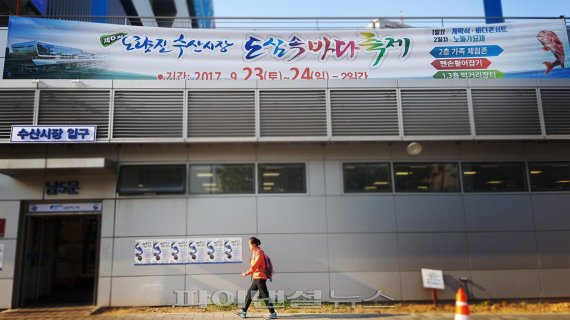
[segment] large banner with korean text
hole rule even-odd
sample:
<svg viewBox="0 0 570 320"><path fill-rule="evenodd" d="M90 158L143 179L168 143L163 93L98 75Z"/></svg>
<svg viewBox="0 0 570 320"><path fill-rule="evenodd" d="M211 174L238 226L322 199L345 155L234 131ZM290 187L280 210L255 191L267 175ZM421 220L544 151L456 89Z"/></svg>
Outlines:
<svg viewBox="0 0 570 320"><path fill-rule="evenodd" d="M570 49L564 19L538 20L528 23L514 23L442 28L366 29L355 30L269 31L207 30L142 27L18 17L10 17L7 50L3 79L147 79L170 80L302 80L419 78L453 79L466 78L569 78L567 53Z"/></svg>

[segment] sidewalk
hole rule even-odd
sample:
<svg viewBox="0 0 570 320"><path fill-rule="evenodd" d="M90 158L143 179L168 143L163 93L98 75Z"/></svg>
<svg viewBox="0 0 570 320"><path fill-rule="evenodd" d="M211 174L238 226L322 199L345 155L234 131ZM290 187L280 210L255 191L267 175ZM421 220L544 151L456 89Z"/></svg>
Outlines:
<svg viewBox="0 0 570 320"><path fill-rule="evenodd" d="M210 319L241 319L229 312L219 312L187 313L183 314L177 313L149 313L118 315L109 314L91 315L91 313L97 309L94 307L62 307L60 308L36 308L7 310L0 313L0 319L21 320L37 320L41 319L58 320L110 320L114 319L127 320L167 320ZM434 320L454 320L454 314L342 314L299 314L283 313L278 316L282 319L306 319L317 320L340 319L359 319L400 320L411 319ZM570 319L570 313L564 314L501 315L486 314L488 315L480 314L471 315L471 319L476 320L566 320ZM248 314L248 319L263 319L264 313L254 313Z"/></svg>

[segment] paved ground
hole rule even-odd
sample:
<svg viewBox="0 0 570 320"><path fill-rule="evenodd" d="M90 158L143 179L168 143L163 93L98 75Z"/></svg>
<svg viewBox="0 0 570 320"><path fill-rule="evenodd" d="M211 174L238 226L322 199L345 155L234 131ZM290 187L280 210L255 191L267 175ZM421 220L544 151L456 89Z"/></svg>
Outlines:
<svg viewBox="0 0 570 320"><path fill-rule="evenodd" d="M96 309L93 307L67 307L65 308L39 308L8 310L0 312L0 319L21 320L37 320L41 319L58 320L110 320L114 319L125 320L157 320L220 319L240 319L232 313L227 312L209 313L195 313L177 314L171 313L149 314L107 315L109 314L90 315ZM454 314L445 315L443 314L280 314L280 319L306 319L317 320L340 319L354 319L403 320L407 319L432 320L454 320ZM471 315L471 319L476 320L570 320L570 311L566 314L547 315L543 314L533 315L487 315L477 314ZM263 313L250 313L247 318L256 319L263 319Z"/></svg>

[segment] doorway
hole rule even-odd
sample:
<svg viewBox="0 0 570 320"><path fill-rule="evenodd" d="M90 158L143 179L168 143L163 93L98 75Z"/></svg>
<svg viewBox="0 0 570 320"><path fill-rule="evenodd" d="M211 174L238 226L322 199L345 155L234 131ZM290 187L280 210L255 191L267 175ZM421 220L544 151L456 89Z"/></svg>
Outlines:
<svg viewBox="0 0 570 320"><path fill-rule="evenodd" d="M26 215L24 248L22 254L22 260L20 307L46 306L53 305L91 305L95 303L96 281L98 274L98 253L100 226L100 215L64 213L66 214Z"/></svg>

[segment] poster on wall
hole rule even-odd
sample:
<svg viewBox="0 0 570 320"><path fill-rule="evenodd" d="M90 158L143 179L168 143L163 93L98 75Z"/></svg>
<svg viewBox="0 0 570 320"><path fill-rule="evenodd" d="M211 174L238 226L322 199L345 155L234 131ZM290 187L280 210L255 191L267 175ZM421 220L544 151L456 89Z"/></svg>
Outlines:
<svg viewBox="0 0 570 320"><path fill-rule="evenodd" d="M241 262L242 258L242 245L241 238L229 238L223 240L224 246L224 262Z"/></svg>
<svg viewBox="0 0 570 320"><path fill-rule="evenodd" d="M153 243L153 251L151 263L156 264L162 264L169 263L170 258L171 254L170 246L171 242L170 240L154 240Z"/></svg>
<svg viewBox="0 0 570 320"><path fill-rule="evenodd" d="M219 263L242 263L242 242L241 238L204 238L206 239L197 238L195 239L155 239L151 240L139 239L135 240L134 261L134 265L178 264L196 264Z"/></svg>
<svg viewBox="0 0 570 320"><path fill-rule="evenodd" d="M207 256L206 253L207 249L206 248L206 244L208 240L204 239L189 239L188 242L189 249L188 258L188 263L205 263L209 260L206 259Z"/></svg>
<svg viewBox="0 0 570 320"><path fill-rule="evenodd" d="M169 264L176 264L185 263L188 259L188 241L185 239L176 239L174 240L170 240L170 247Z"/></svg>
<svg viewBox="0 0 570 320"><path fill-rule="evenodd" d="M424 28L335 30L283 30L275 31L157 28L21 17L11 16L9 23L7 50L3 75L4 79L146 79L171 80L335 80L414 78L437 79L478 78L570 78L568 36L564 19L547 19L521 23Z"/></svg>
<svg viewBox="0 0 570 320"><path fill-rule="evenodd" d="M134 250L134 264L140 264L144 265L146 264L150 264L153 256L153 240L135 240Z"/></svg>
<svg viewBox="0 0 570 320"><path fill-rule="evenodd" d="M2 270L3 266L4 249L4 244L0 243L0 270Z"/></svg>

